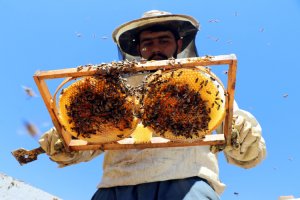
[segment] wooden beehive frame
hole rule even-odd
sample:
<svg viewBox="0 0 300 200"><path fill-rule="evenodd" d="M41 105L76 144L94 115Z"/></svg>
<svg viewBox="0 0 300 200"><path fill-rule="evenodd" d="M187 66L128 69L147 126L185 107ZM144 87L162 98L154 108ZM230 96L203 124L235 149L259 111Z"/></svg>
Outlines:
<svg viewBox="0 0 300 200"><path fill-rule="evenodd" d="M225 90L226 94L226 114L223 129L224 134L214 134L208 135L202 140L194 142L178 142L170 141L166 139L157 137L152 138L151 143L141 144L134 144L133 139L131 138L126 138L117 142L101 144L92 144L82 140L77 139L73 139L71 135L64 130L58 119L57 113L55 109L56 95L51 95L46 82L47 79L67 78L74 78L104 73L98 70L96 66L82 67L45 71L39 71L34 74L34 79L46 106L55 127L62 136L65 147L67 151L72 150L95 150L99 149L104 150L131 149L173 147L186 146L209 145L227 144L230 145L231 137L231 131L233 111L233 107L235 87L237 63L236 57L233 53L229 55L210 56L179 59L142 62L128 62L135 72L148 71L152 71L161 69L165 70L169 69L184 68L193 68L199 66L228 65L227 89Z"/></svg>

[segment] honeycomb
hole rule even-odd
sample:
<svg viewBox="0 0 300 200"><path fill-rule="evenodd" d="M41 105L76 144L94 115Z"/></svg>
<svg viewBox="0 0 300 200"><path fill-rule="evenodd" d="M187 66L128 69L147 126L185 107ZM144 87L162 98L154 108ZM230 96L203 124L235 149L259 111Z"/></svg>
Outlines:
<svg viewBox="0 0 300 200"><path fill-rule="evenodd" d="M131 135L131 136L133 139L134 143L138 144L145 143L150 143L151 141L152 135L152 131L148 128L144 127L142 123L139 123L134 131Z"/></svg>
<svg viewBox="0 0 300 200"><path fill-rule="evenodd" d="M114 77L85 77L69 85L67 88L63 89L59 98L59 120L65 130L75 137L92 143L104 143L116 141L129 136L137 126L139 120L134 116L135 104L134 96L129 95L124 83Z"/></svg>
<svg viewBox="0 0 300 200"><path fill-rule="evenodd" d="M154 133L156 135L175 141L195 141L203 139L205 135L210 134L224 120L225 114L225 94L223 85L218 80L214 74L198 69L183 69L185 68L171 71L159 72L153 74L147 78L145 85L147 91L141 99L140 102L142 106L141 113L141 119L144 126L150 128Z"/></svg>

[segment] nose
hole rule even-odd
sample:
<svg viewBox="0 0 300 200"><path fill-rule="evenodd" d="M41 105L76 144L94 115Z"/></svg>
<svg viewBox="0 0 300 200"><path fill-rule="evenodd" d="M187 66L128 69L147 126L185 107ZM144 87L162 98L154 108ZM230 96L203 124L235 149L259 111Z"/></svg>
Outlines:
<svg viewBox="0 0 300 200"><path fill-rule="evenodd" d="M153 44L151 47L151 53L157 53L162 52L162 48L159 42L160 41L155 40L154 39Z"/></svg>

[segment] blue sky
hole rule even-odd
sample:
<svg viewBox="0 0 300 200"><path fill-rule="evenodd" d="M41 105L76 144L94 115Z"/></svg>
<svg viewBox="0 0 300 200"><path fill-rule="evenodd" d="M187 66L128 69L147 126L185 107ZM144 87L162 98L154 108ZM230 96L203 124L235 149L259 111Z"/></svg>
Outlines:
<svg viewBox="0 0 300 200"><path fill-rule="evenodd" d="M200 21L201 29L196 39L199 55L208 55L237 54L238 66L235 98L241 108L250 111L259 121L263 129L263 135L266 141L268 154L266 160L255 168L247 170L236 167L227 163L222 153L219 155L220 163L220 178L228 186L221 199L225 200L234 199L248 200L253 199L276 199L281 195L293 195L300 198L299 182L300 178L299 168L300 162L299 130L298 126L300 118L298 73L300 73L299 59L300 33L300 0L248 0L244 1L232 0L225 1L211 0L193 0L189 1L175 0L153 1L139 0L116 1L76 0L29 1L0 0L0 61L2 76L0 80L1 86L1 110L0 121L2 138L0 142L0 171L67 200L76 200L89 199L94 193L102 175L102 155L91 161L64 168L57 168L56 164L50 161L46 155L41 155L37 161L21 167L9 152L21 147L29 149L38 147L37 139L28 136L22 121L27 120L37 125L41 133L51 128L52 123L43 101L40 96L32 77L37 70L47 70L68 68L88 64L95 64L118 60L117 49L111 38L112 31L121 24L140 17L144 11L155 9L165 10L174 13L191 15ZM28 99L21 85L33 88L38 96Z"/></svg>

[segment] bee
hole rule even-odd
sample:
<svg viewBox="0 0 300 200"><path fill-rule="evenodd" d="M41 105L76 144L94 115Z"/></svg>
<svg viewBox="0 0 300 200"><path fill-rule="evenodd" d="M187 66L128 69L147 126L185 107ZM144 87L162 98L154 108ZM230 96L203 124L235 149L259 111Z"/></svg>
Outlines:
<svg viewBox="0 0 300 200"><path fill-rule="evenodd" d="M208 36L208 38L216 42L219 41L219 38L212 36Z"/></svg>
<svg viewBox="0 0 300 200"><path fill-rule="evenodd" d="M174 75L174 71L172 71L171 73L171 77L172 79Z"/></svg>
<svg viewBox="0 0 300 200"><path fill-rule="evenodd" d="M238 196L240 194L237 192L233 192L235 193L233 194Z"/></svg>
<svg viewBox="0 0 300 200"><path fill-rule="evenodd" d="M264 32L264 28L263 27L259 29L260 32Z"/></svg>
<svg viewBox="0 0 300 200"><path fill-rule="evenodd" d="M213 102L219 106L220 104L217 102L215 101Z"/></svg>
<svg viewBox="0 0 300 200"><path fill-rule="evenodd" d="M204 84L204 86L207 86L208 82L208 80L206 80Z"/></svg>
<svg viewBox="0 0 300 200"><path fill-rule="evenodd" d="M211 77L209 78L213 81L217 80L215 78Z"/></svg>
<svg viewBox="0 0 300 200"><path fill-rule="evenodd" d="M197 83L199 78L196 78L195 83Z"/></svg>
<svg viewBox="0 0 300 200"><path fill-rule="evenodd" d="M206 60L207 59L210 59L214 57L210 55L205 55Z"/></svg>
<svg viewBox="0 0 300 200"><path fill-rule="evenodd" d="M37 96L35 92L34 93L33 89L25 86L22 86L22 87L26 93L29 97L36 97Z"/></svg>
<svg viewBox="0 0 300 200"><path fill-rule="evenodd" d="M26 129L29 134L34 137L37 135L38 135L38 130L36 126L34 124L27 121L25 121L23 122Z"/></svg>
<svg viewBox="0 0 300 200"><path fill-rule="evenodd" d="M182 67L182 63L179 61L178 60L178 64L181 68Z"/></svg>
<svg viewBox="0 0 300 200"><path fill-rule="evenodd" d="M211 19L207 22L211 22L216 23L220 22L220 20L216 19Z"/></svg>
<svg viewBox="0 0 300 200"><path fill-rule="evenodd" d="M88 70L88 71L94 66L90 64L86 66Z"/></svg>
<svg viewBox="0 0 300 200"><path fill-rule="evenodd" d="M81 71L83 68L83 66L78 66L77 69L77 71Z"/></svg>
<svg viewBox="0 0 300 200"><path fill-rule="evenodd" d="M183 71L180 71L177 76L178 76L178 77L182 75Z"/></svg>
<svg viewBox="0 0 300 200"><path fill-rule="evenodd" d="M82 37L82 34L77 32L76 33L77 38L78 37Z"/></svg>

